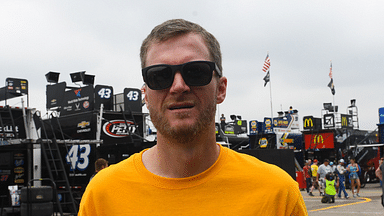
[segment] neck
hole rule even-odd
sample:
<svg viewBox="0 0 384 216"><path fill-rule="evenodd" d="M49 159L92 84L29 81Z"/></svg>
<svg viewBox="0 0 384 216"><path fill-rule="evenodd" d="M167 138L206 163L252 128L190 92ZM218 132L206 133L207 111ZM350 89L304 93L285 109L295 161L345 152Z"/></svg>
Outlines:
<svg viewBox="0 0 384 216"><path fill-rule="evenodd" d="M205 171L215 163L220 153L220 147L216 144L216 140L214 131L206 131L196 136L187 143L180 143L176 140L165 137L161 134L158 134L158 140L157 145L144 152L142 159L145 167L152 173L159 176L171 178L181 178L193 176Z"/></svg>

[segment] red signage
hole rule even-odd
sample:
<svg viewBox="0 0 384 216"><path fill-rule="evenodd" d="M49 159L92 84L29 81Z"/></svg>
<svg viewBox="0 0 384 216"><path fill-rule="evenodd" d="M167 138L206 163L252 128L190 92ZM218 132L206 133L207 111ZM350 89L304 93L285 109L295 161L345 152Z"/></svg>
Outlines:
<svg viewBox="0 0 384 216"><path fill-rule="evenodd" d="M316 133L314 134L304 134L305 149L330 149L334 148L334 134L332 133Z"/></svg>

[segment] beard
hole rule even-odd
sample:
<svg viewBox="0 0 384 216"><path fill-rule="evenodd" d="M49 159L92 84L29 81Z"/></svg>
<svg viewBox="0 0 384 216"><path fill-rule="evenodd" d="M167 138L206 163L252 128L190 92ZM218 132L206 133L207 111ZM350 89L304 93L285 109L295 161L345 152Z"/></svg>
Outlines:
<svg viewBox="0 0 384 216"><path fill-rule="evenodd" d="M177 126L172 127L168 119L161 112L157 111L148 103L148 108L151 120L158 132L166 138L175 140L180 143L188 143L194 140L197 135L209 128L214 120L216 109L216 104L217 100L215 96L214 100L207 104L207 106L199 112L197 119L194 124L189 125L184 127L175 127ZM184 116L179 116L179 121L183 121L183 118L189 117L189 113Z"/></svg>

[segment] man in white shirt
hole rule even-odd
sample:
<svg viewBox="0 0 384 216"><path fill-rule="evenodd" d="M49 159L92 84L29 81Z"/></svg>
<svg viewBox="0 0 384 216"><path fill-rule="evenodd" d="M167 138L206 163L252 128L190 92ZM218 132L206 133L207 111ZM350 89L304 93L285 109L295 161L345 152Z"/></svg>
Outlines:
<svg viewBox="0 0 384 216"><path fill-rule="evenodd" d="M327 173L332 172L332 168L329 164L329 160L327 159L325 159L322 165L319 166L317 174L317 181L319 181L319 183L320 187L324 187L325 189L325 177Z"/></svg>

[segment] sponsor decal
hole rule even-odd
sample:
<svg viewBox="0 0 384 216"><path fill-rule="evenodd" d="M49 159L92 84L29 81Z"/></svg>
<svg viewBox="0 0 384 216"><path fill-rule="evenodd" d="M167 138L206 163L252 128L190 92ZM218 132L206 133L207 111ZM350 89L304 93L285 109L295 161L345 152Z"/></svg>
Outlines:
<svg viewBox="0 0 384 216"><path fill-rule="evenodd" d="M84 128L88 126L90 126L90 122L88 121L83 121L79 123L78 122L77 127Z"/></svg>
<svg viewBox="0 0 384 216"><path fill-rule="evenodd" d="M7 181L9 177L9 175L1 175L0 177L0 181L3 182Z"/></svg>
<svg viewBox="0 0 384 216"><path fill-rule="evenodd" d="M85 96L87 97L83 97L74 99L68 101L68 104L72 104L75 103L89 100L89 96Z"/></svg>
<svg viewBox="0 0 384 216"><path fill-rule="evenodd" d="M78 90L74 90L74 92L77 97L81 97L81 89L76 89Z"/></svg>
<svg viewBox="0 0 384 216"><path fill-rule="evenodd" d="M313 128L313 122L312 118L306 118L304 121L304 128Z"/></svg>
<svg viewBox="0 0 384 216"><path fill-rule="evenodd" d="M13 127L9 125L5 125L3 129L3 127L0 127L0 132L14 132ZM16 132L19 132L18 127L19 126L15 126Z"/></svg>
<svg viewBox="0 0 384 216"><path fill-rule="evenodd" d="M260 148L266 148L268 144L268 142L267 138L263 137L264 138L259 139L258 145L259 143Z"/></svg>
<svg viewBox="0 0 384 216"><path fill-rule="evenodd" d="M16 174L14 178L15 179L14 182L17 183L24 183L24 179L22 178L24 178L24 174L22 173L20 174Z"/></svg>
<svg viewBox="0 0 384 216"><path fill-rule="evenodd" d="M134 133L136 129L133 122L131 121L126 121L126 124L124 120L111 120L113 121L106 122L103 126L103 130L105 134L111 137L118 138L129 136L129 132ZM127 127L128 125L128 129Z"/></svg>
<svg viewBox="0 0 384 216"><path fill-rule="evenodd" d="M305 147L307 149L330 149L334 148L334 137L333 133L320 133L318 134L306 134L304 135Z"/></svg>
<svg viewBox="0 0 384 216"><path fill-rule="evenodd" d="M91 130L91 128L87 128L85 127L90 126L90 122L88 121L83 121L77 124L78 129L79 128L82 128L78 130L77 129L77 133L83 133L90 132Z"/></svg>
<svg viewBox="0 0 384 216"><path fill-rule="evenodd" d="M15 168L14 169L14 173L19 173L17 174L24 173L24 168L22 167L17 167Z"/></svg>
<svg viewBox="0 0 384 216"><path fill-rule="evenodd" d="M90 101L85 101L83 102L83 106L85 109L89 108L90 103L88 102Z"/></svg>
<svg viewBox="0 0 384 216"><path fill-rule="evenodd" d="M80 103L76 103L75 105L76 109L74 110L80 110Z"/></svg>
<svg viewBox="0 0 384 216"><path fill-rule="evenodd" d="M14 183L19 184L20 184L24 183L24 179L15 179Z"/></svg>
<svg viewBox="0 0 384 216"><path fill-rule="evenodd" d="M20 166L24 165L24 160L22 159L17 159L19 160L15 160L14 165L16 166Z"/></svg>
<svg viewBox="0 0 384 216"><path fill-rule="evenodd" d="M324 143L324 139L322 135L315 135L313 139L313 144L317 145L318 144L323 144Z"/></svg>

